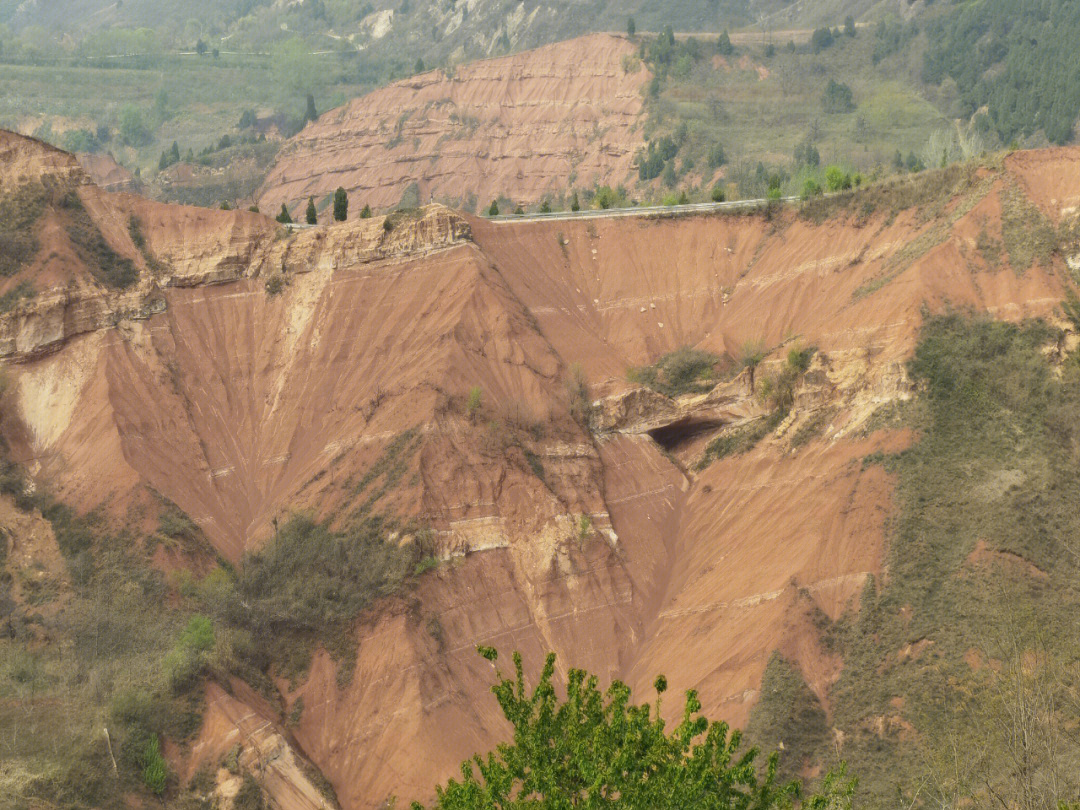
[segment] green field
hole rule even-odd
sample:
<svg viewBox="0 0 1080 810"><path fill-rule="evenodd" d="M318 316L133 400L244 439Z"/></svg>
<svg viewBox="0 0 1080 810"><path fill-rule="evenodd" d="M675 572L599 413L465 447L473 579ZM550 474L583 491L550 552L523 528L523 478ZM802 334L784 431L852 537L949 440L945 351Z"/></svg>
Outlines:
<svg viewBox="0 0 1080 810"><path fill-rule="evenodd" d="M48 64L0 63L0 126L37 133L60 145L65 145L65 133L76 128L95 133L100 125L109 128L110 138L99 145L131 169L156 170L160 153L176 141L184 153L190 147L196 154L208 146L217 146L223 133L235 136L243 110L252 109L260 116L302 122L307 92L314 94L320 113L371 89L373 83L358 79L352 61L339 55L308 56L296 62L309 79L303 82L291 81L286 66L269 56L238 56L223 54L218 58L176 55L158 57L152 60L125 59L116 67L101 67L105 60L86 61L62 60ZM146 137L124 140L122 130L125 111L135 111L146 131Z"/></svg>

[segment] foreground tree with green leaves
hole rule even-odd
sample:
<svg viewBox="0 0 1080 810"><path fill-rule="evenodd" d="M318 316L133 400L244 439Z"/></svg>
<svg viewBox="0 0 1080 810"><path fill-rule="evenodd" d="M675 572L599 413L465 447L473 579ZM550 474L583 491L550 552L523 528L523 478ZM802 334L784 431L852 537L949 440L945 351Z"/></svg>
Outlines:
<svg viewBox="0 0 1080 810"><path fill-rule="evenodd" d="M549 654L537 686L530 692L526 686L520 653L513 653L514 675L511 679L496 668L497 682L492 689L507 719L514 727L513 740L485 756L477 755L461 764L462 781L451 780L438 790L434 810L508 810L618 807L630 810L768 810L800 806L814 810L846 810L851 807L856 780L846 778L843 767L825 777L820 792L804 798L799 782L777 783L777 753L767 757L762 773L755 767L759 752L752 747L740 755L741 733L701 715L701 704L694 690L688 691L681 721L669 735L660 714L660 695L668 688L664 676L656 678L656 704L631 705L629 687L616 680L602 693L596 677L576 668L568 673L565 700L559 700L553 681L555 655ZM493 648L478 647L479 654L494 663L499 655ZM418 802L412 810L424 810Z"/></svg>

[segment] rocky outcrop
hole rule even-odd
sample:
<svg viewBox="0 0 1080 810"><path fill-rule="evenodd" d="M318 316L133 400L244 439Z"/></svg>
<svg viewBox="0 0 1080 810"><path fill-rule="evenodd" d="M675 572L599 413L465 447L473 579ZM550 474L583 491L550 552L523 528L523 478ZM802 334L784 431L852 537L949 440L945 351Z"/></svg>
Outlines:
<svg viewBox="0 0 1080 810"><path fill-rule="evenodd" d="M298 274L411 256L418 257L469 241L472 229L464 218L438 205L412 212L300 230L284 229L265 217L254 213L165 205L127 194L107 194L91 184L77 163L64 153L22 137L0 132L0 146L11 160L11 176L21 180L15 185L5 171L0 189L47 179L50 188L77 189L82 204L112 250L138 267L139 279L125 290L109 289L98 282L69 244L69 237L48 206L39 225L38 254L17 277L0 280L6 290L27 279L35 289L33 296L16 300L8 310L0 313L0 359L22 361L59 349L67 341L83 334L150 317L166 309L168 288L205 286L256 277ZM52 286L42 283L52 277Z"/></svg>
<svg viewBox="0 0 1080 810"><path fill-rule="evenodd" d="M44 142L0 129L0 193L7 192L27 183L38 183L48 177L58 183L82 184L91 182L74 156Z"/></svg>
<svg viewBox="0 0 1080 810"><path fill-rule="evenodd" d="M186 778L190 779L196 768L208 768L211 774L212 785L206 799L222 810L231 810L242 783L242 774L253 774L269 797L273 807L283 810L336 810L336 803L323 793L312 779L313 768L297 750L288 737L282 721L264 700L243 683L234 682L228 692L215 683L208 684L206 691L206 708L199 736L191 747Z"/></svg>
<svg viewBox="0 0 1080 810"><path fill-rule="evenodd" d="M284 273L353 267L379 261L418 257L471 241L471 227L465 219L451 210L438 205L430 205L411 213L399 213L367 219L360 219L331 227L294 231L287 238L277 241L254 263L261 274L271 274L279 270Z"/></svg>
<svg viewBox="0 0 1080 810"><path fill-rule="evenodd" d="M629 173L633 156L643 137L637 127L644 104L640 88L651 76L635 57L636 47L624 38L596 34L524 53L462 65L451 75L434 70L398 82L324 114L283 146L262 190L259 205L264 211L277 210L283 202L298 211L310 195L320 200L340 186L350 191L355 212L366 203L376 207L397 206L407 188L415 186L420 203L432 200L487 202L503 194L520 203L535 203L547 195L567 193L570 187L623 182Z"/></svg>

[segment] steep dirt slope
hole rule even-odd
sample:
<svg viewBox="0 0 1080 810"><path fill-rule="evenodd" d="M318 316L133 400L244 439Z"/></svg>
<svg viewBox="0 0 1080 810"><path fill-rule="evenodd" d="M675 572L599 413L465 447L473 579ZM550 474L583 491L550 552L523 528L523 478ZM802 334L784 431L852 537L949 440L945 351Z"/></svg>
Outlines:
<svg viewBox="0 0 1080 810"><path fill-rule="evenodd" d="M968 306L1012 317L1049 313L1062 295L1056 272L992 270L974 253L965 223L993 218L999 189L1015 182L1011 175L988 174L945 207L963 212L953 231L902 268L896 264L928 224L916 209L863 222L843 214L818 227L803 220L746 218L497 225L474 221L473 236L561 356L583 364L598 393L626 390L625 369L685 343L736 352L743 342L758 338L773 346L796 335L825 356L803 391L795 422L825 405L836 408L823 440L792 454L781 439L687 477L631 419L618 432L595 437L603 468L603 496L618 540L619 560L571 557L572 566L553 570L542 591L554 600L546 605L521 596L537 591L537 581L496 577L504 558L489 555L443 571L423 586L420 615L392 609L361 630L361 677L343 692L333 686L334 669L325 658L293 698L304 696L305 716L298 736L350 805L367 806L388 795L423 796L433 767L451 775L455 760L431 729L447 729L457 753L478 748L498 724L469 684L485 682L486 665L474 656L477 642L522 649L535 664L543 647L605 675L618 675L646 694L656 672L665 672L679 689L695 687L712 713L745 724L771 651L778 649L798 665L812 689L824 700L841 664L818 643L814 611L837 617L881 566L891 483L879 466L864 469L860 459L872 452L901 449L910 437L888 432L846 439L879 405L908 395L900 362L913 348L923 307ZM748 395L745 374L724 387L729 411L760 409ZM378 701L423 707L405 728L372 706ZM855 292L893 272L896 277L873 293ZM439 620L438 639L427 632L432 617ZM387 645L397 652L384 663Z"/></svg>
<svg viewBox="0 0 1080 810"><path fill-rule="evenodd" d="M341 185L351 193L356 214L365 203L377 208L399 204L406 189L415 184L421 200L488 201L504 194L521 203L537 202L546 194L566 192L559 179L573 176L577 185L620 182L628 175L633 154L642 138L635 128L644 103L639 88L650 78L644 67L626 69L636 47L622 37L592 35L516 55L466 64L450 75L433 70L396 83L326 113L281 148L258 201L263 210L277 210L283 202L293 208L312 195L318 202Z"/></svg>
<svg viewBox="0 0 1080 810"><path fill-rule="evenodd" d="M386 600L361 621L356 671L344 685L330 656L319 652L301 683L279 682L282 706L268 707L239 691L228 699L216 692L197 750L176 754L192 770L203 755L214 760L248 706L275 729L303 697L303 711L289 737L328 776L345 808L376 807L388 797L422 798L466 756L495 742L505 729L486 693L491 670L473 651L477 642L524 652L531 668L551 649L561 663L627 679L644 697L656 672L666 673L674 690L697 687L709 714L745 722L770 654L779 648L823 698L841 666L818 642L814 613L835 616L859 594L868 573L881 573L891 482L881 468L860 463L869 452L901 448L911 437L891 431L859 432L878 405L910 396L902 364L914 344L924 308L969 307L1012 319L1051 313L1062 297L1063 262L1011 268L982 254L988 238L1017 248L1000 223L1032 209L1023 190L1038 183L1043 214L1059 219L1080 152L1060 150L1014 155L1004 166L929 176L925 185L868 191L816 213L495 225L432 206L413 217L353 221L287 236L262 217L154 205L87 187L80 193L116 249L143 259L122 226L136 212L154 265L122 296L87 283L58 306L46 293L19 303L0 327L18 417L2 423L14 453L40 479L84 510L99 507L119 521L148 486L189 512L230 561L267 540L273 520L302 507L340 523L362 508L411 517L432 528L445 564L420 579L415 591ZM674 403L634 389L625 372L685 343L735 355L753 339L771 349L758 374L769 374L796 341L819 348L789 418L751 452L695 470L702 439L681 424L714 431L764 412L744 372L701 398ZM24 325L55 310L101 313L48 342L31 342ZM589 430L581 426L565 382L580 363L598 405ZM814 416L823 419L817 438L794 450L791 437ZM278 795L306 794L283 770ZM468 390L483 392L478 408L466 407Z"/></svg>

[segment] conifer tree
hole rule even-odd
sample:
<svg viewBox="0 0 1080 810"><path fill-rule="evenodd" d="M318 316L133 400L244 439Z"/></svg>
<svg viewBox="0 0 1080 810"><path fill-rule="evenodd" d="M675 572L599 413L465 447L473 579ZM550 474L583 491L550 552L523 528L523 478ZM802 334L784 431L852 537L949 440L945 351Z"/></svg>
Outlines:
<svg viewBox="0 0 1080 810"><path fill-rule="evenodd" d="M347 219L348 207L348 198L347 193L343 187L338 187L335 192L333 207L333 216L335 221L344 221Z"/></svg>

